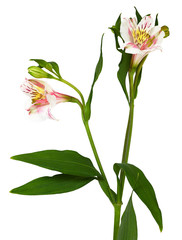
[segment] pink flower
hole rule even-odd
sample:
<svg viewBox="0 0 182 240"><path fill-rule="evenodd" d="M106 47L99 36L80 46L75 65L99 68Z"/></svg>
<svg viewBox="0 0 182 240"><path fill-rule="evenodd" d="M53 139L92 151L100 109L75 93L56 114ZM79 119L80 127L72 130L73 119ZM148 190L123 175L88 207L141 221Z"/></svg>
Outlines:
<svg viewBox="0 0 182 240"><path fill-rule="evenodd" d="M26 110L28 111L30 115L40 115L42 119L43 118L50 118L55 120L51 113L51 108L55 106L56 104L64 102L68 102L74 99L70 96L66 95L56 92L45 82L40 80L32 79L26 79L25 83L21 85L21 90L25 93L30 96L32 103L32 105Z"/></svg>
<svg viewBox="0 0 182 240"><path fill-rule="evenodd" d="M133 54L132 59L132 67L136 68L141 61L141 60L151 52L157 49L161 49L161 44L164 37L167 37L167 32L169 36L169 32L168 27L164 27L154 26L154 22L151 16L146 16L139 22L138 26L137 23L136 18L124 19L121 25L121 35L125 42L123 47L125 48L126 53L128 53Z"/></svg>

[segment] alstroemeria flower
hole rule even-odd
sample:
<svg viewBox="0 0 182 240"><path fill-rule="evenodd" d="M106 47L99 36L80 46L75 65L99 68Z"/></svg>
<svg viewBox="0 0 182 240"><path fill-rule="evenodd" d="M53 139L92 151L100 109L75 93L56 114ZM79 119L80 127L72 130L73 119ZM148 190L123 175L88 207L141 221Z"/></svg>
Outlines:
<svg viewBox="0 0 182 240"><path fill-rule="evenodd" d="M45 82L40 80L32 79L26 79L25 83L21 85L21 90L25 93L30 96L32 103L32 104L27 110L31 116L32 115L37 114L41 116L42 119L47 118L55 119L52 115L50 109L59 103L72 101L73 97L66 95L60 93L55 91Z"/></svg>
<svg viewBox="0 0 182 240"><path fill-rule="evenodd" d="M164 37L167 37L166 34L167 27L154 26L154 22L151 16L146 16L137 24L136 18L124 19L121 25L121 35L125 42L123 47L125 48L126 53L128 53L133 54L132 59L132 67L136 68L141 61L141 60L151 52L157 49L161 49L161 43ZM169 30L168 33L169 35Z"/></svg>

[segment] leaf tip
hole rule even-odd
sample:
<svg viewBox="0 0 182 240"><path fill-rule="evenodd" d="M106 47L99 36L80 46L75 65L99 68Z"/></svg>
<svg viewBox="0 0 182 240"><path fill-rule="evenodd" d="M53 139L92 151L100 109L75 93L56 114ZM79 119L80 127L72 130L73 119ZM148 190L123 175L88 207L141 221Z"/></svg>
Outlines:
<svg viewBox="0 0 182 240"><path fill-rule="evenodd" d="M163 230L163 224L162 221L159 227L161 233Z"/></svg>
<svg viewBox="0 0 182 240"><path fill-rule="evenodd" d="M15 194L17 192L13 191L16 189L13 189L8 192L11 193Z"/></svg>
<svg viewBox="0 0 182 240"><path fill-rule="evenodd" d="M16 158L16 154L15 156L11 156L10 159L17 160L19 159Z"/></svg>

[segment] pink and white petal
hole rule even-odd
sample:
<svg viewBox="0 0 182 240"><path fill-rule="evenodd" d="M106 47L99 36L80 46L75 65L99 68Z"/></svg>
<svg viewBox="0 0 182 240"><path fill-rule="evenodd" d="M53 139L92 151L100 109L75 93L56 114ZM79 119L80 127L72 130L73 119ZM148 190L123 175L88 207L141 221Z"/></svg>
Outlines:
<svg viewBox="0 0 182 240"><path fill-rule="evenodd" d="M58 121L58 119L57 119L52 115L50 110L52 109L48 108L47 115L48 113L48 118L50 118L50 119Z"/></svg>
<svg viewBox="0 0 182 240"><path fill-rule="evenodd" d="M35 87L37 87L41 89L45 89L45 82L40 80L32 79L27 80L33 85L35 85Z"/></svg>
<svg viewBox="0 0 182 240"><path fill-rule="evenodd" d="M128 21L129 27L131 31L138 29L137 28L137 22L136 18L129 18Z"/></svg>
<svg viewBox="0 0 182 240"><path fill-rule="evenodd" d="M121 24L121 28L120 32L121 30L121 35L125 42L133 42L133 37L131 27L130 29L128 19L123 19L123 20Z"/></svg>
<svg viewBox="0 0 182 240"><path fill-rule="evenodd" d="M47 94L46 96L47 100L51 107L55 106L57 102L56 100L56 96L55 95Z"/></svg>
<svg viewBox="0 0 182 240"><path fill-rule="evenodd" d="M156 45L157 43L157 45L161 45L162 42L164 38L165 34L162 30L157 37Z"/></svg>
<svg viewBox="0 0 182 240"><path fill-rule="evenodd" d="M159 45L155 45L151 47L147 50L150 52L157 50L158 50L162 51L162 47Z"/></svg>
<svg viewBox="0 0 182 240"><path fill-rule="evenodd" d="M23 92L31 97L31 95L33 88L33 84L31 84L28 80L27 78L26 80L20 87L20 88Z"/></svg>
<svg viewBox="0 0 182 240"><path fill-rule="evenodd" d="M161 29L161 27L159 26L154 26L149 32L150 36L158 35Z"/></svg>
<svg viewBox="0 0 182 240"><path fill-rule="evenodd" d="M41 120L45 120L49 118L54 119L54 118L50 112L50 107L47 105L43 106L34 104L28 109L27 110L32 119L37 121L38 120L43 121Z"/></svg>
<svg viewBox="0 0 182 240"><path fill-rule="evenodd" d="M56 103L60 103L67 102L71 101L72 97L68 95L63 94L58 92L54 92L54 96L56 97Z"/></svg>
<svg viewBox="0 0 182 240"><path fill-rule="evenodd" d="M49 93L55 92L54 91L50 85L49 84L45 82L45 90L48 94Z"/></svg>
<svg viewBox="0 0 182 240"><path fill-rule="evenodd" d="M138 65L147 54L148 56L148 52L147 51L145 52L144 50L142 54L136 54L132 56L133 66L133 67L137 67Z"/></svg>
<svg viewBox="0 0 182 240"><path fill-rule="evenodd" d="M153 18L149 15L150 16L146 16L143 18L142 19L139 23L138 26L140 29L143 29L147 31L148 33L150 31L153 25Z"/></svg>
<svg viewBox="0 0 182 240"><path fill-rule="evenodd" d="M141 51L138 46L133 43L128 43L125 45L126 53L135 54L140 54L141 52Z"/></svg>

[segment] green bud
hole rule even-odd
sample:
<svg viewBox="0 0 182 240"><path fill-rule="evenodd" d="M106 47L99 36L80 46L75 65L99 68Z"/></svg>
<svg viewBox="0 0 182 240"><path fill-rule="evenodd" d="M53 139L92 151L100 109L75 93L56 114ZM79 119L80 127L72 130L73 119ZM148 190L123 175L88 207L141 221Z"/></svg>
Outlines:
<svg viewBox="0 0 182 240"><path fill-rule="evenodd" d="M28 73L34 77L37 78L54 78L52 75L46 72L41 68L37 66L32 66L28 68Z"/></svg>
<svg viewBox="0 0 182 240"><path fill-rule="evenodd" d="M44 61L46 60L40 59L30 59L30 61L34 61L39 64L40 69L41 68L45 68L50 71L52 72L52 65L48 62Z"/></svg>
<svg viewBox="0 0 182 240"><path fill-rule="evenodd" d="M170 35L169 28L166 26L162 26L161 28L161 32L162 30L165 34L164 38L168 37Z"/></svg>

